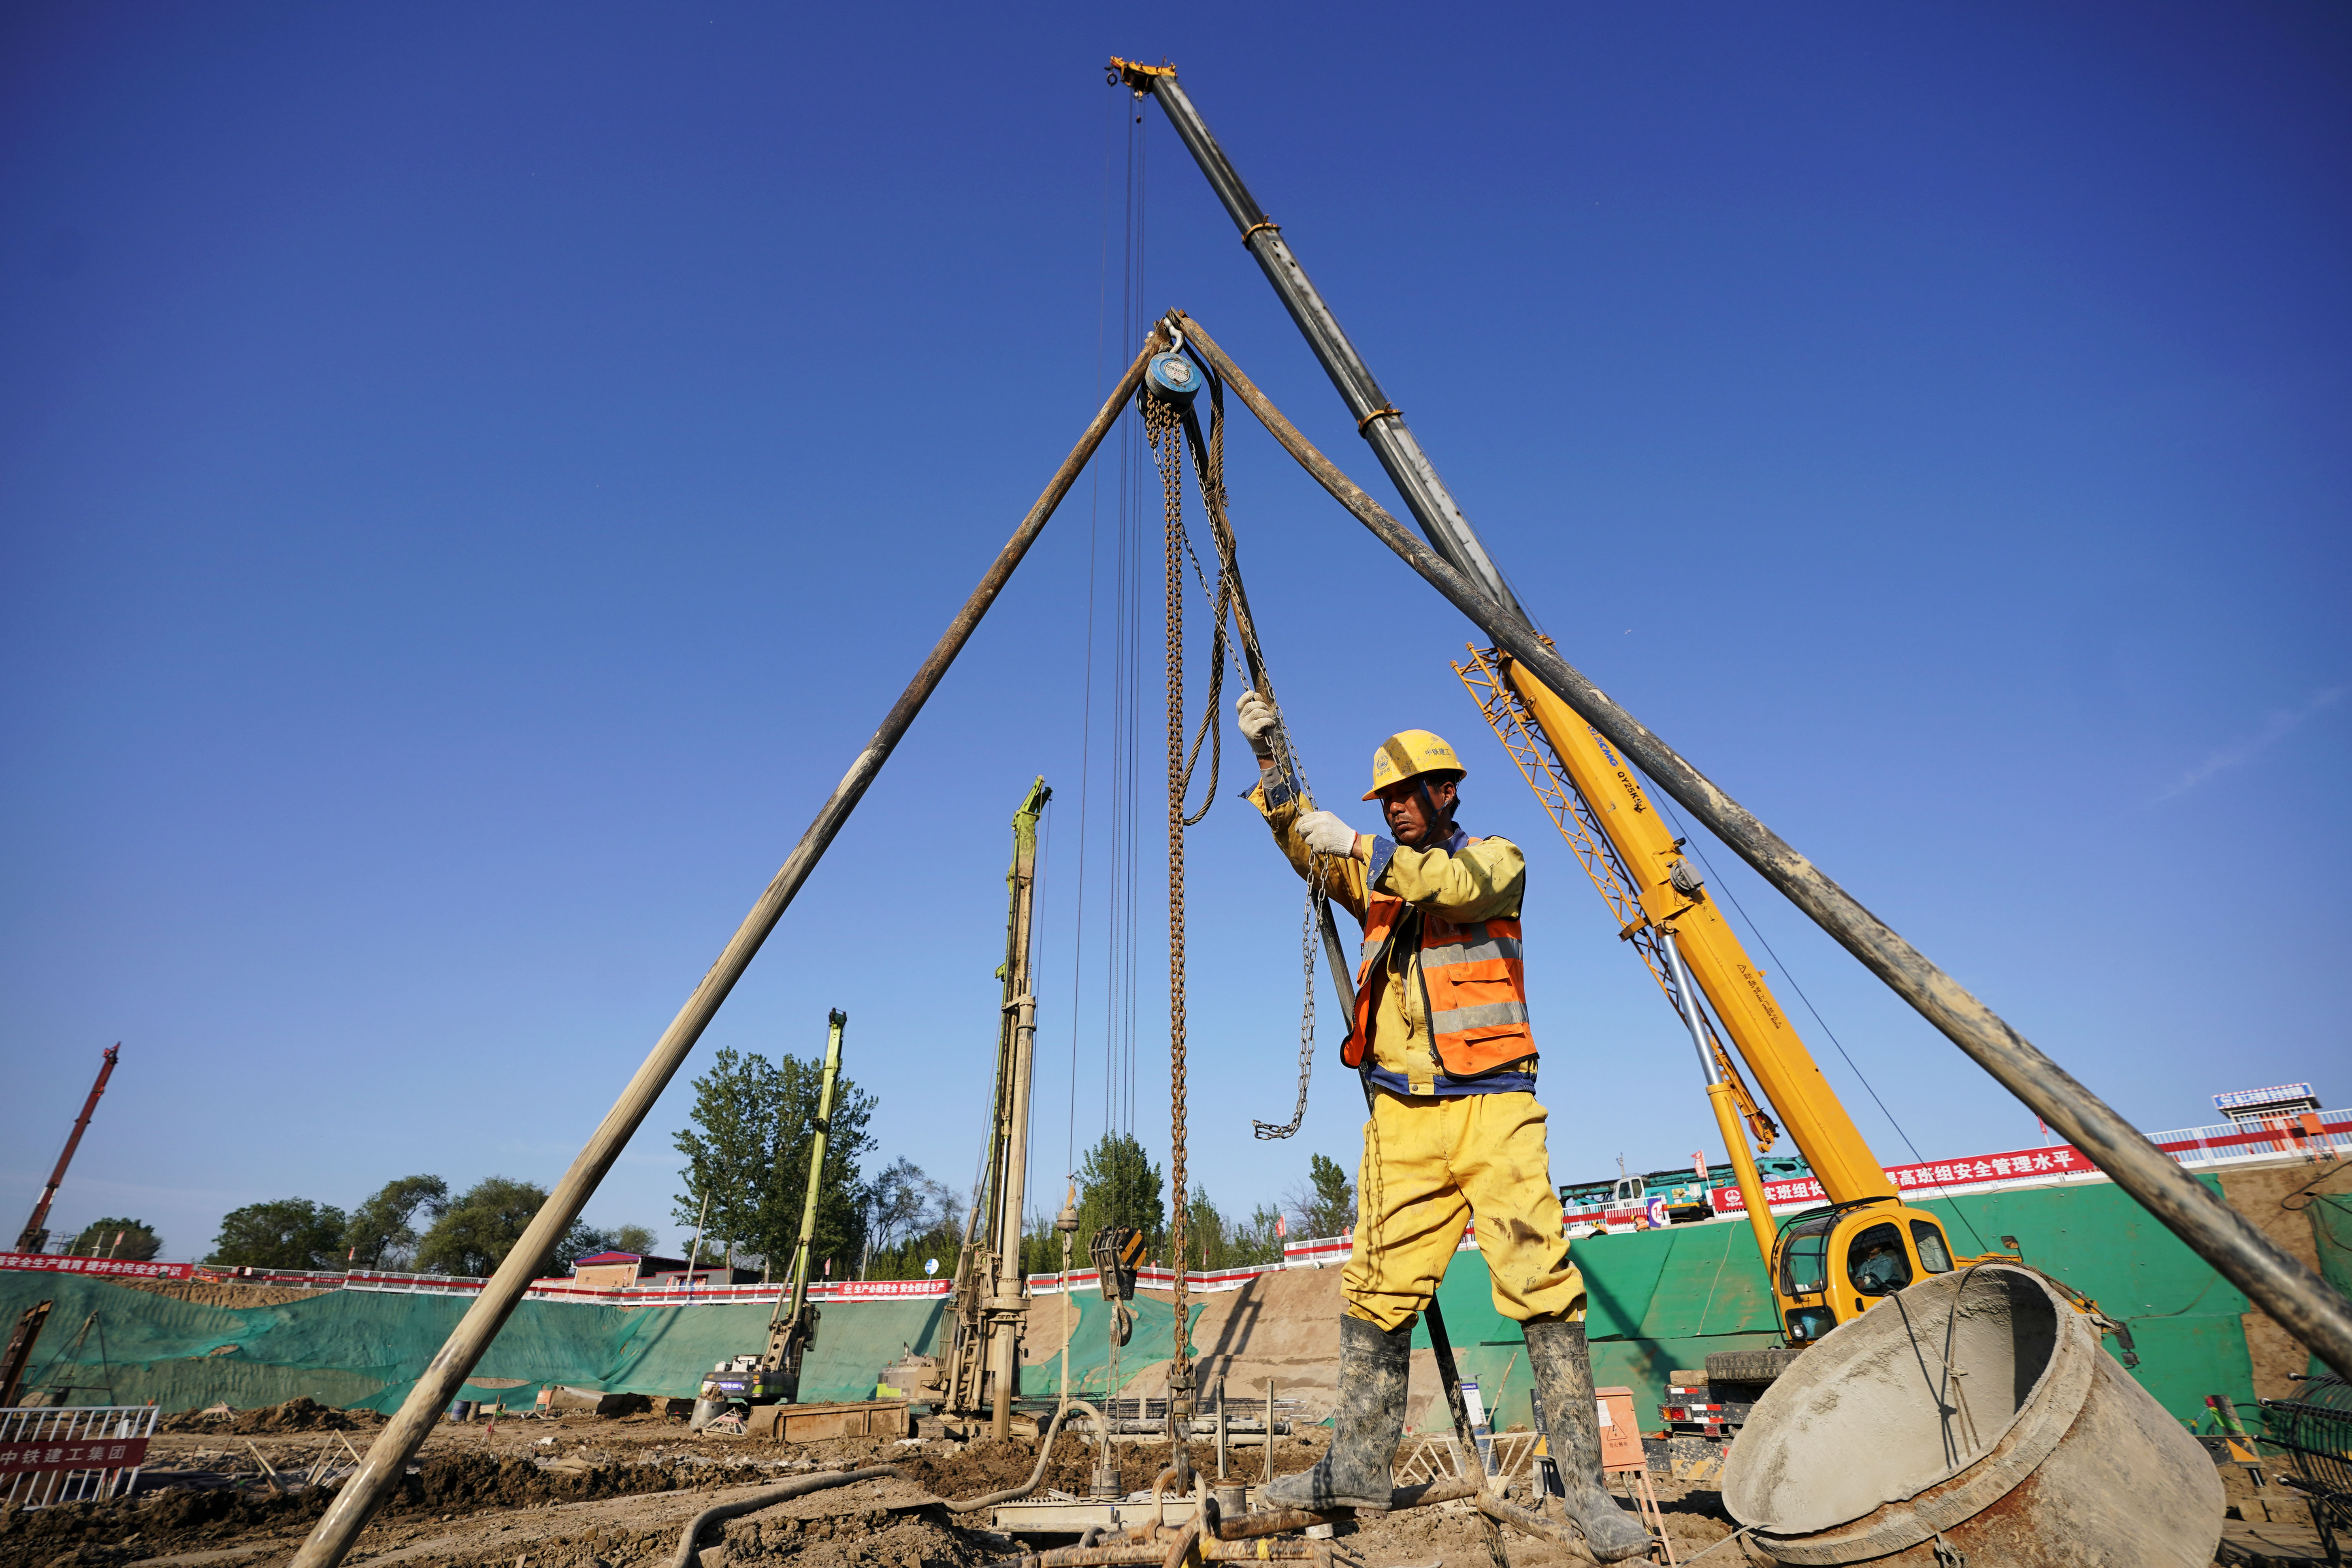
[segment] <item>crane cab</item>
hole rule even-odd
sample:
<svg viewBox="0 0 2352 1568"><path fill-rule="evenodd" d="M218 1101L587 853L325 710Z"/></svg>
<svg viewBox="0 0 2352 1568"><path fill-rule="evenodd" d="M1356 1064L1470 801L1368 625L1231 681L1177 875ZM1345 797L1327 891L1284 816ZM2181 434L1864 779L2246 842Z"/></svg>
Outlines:
<svg viewBox="0 0 2352 1568"><path fill-rule="evenodd" d="M1776 1245L1771 1280L1790 1344L1801 1347L1816 1342L1839 1324L1858 1316L1885 1298L1927 1276L1951 1270L1954 1255L1941 1221L1934 1214L1890 1200L1876 1199L1801 1214L1785 1226Z"/></svg>

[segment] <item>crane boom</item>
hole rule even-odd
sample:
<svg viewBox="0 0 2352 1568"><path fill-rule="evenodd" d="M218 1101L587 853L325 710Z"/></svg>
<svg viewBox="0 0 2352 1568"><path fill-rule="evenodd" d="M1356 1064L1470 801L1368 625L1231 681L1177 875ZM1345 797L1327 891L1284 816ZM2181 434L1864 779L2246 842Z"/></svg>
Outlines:
<svg viewBox="0 0 2352 1568"><path fill-rule="evenodd" d="M121 1042L104 1051L102 1065L78 1119L73 1125L60 1156L17 1242L16 1250L21 1253L38 1253L46 1248L48 1234L46 1224L51 1205L119 1059Z"/></svg>

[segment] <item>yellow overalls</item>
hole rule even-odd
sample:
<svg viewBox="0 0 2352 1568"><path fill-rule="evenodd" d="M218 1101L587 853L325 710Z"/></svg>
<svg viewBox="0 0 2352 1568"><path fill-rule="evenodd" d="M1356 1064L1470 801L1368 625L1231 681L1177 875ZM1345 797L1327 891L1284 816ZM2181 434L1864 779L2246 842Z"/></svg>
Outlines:
<svg viewBox="0 0 2352 1568"><path fill-rule="evenodd" d="M1392 942L1372 983L1372 1064L1402 1088L1376 1088L1358 1177L1358 1223L1341 1283L1349 1314L1391 1331L1426 1306L1472 1218L1497 1311L1512 1320L1582 1315L1585 1293L1580 1271L1570 1263L1558 1194L1550 1182L1544 1129L1547 1114L1528 1088L1454 1094L1432 1047L1417 942ZM1380 873L1379 889L1444 920L1464 924L1517 915L1525 883L1524 857L1507 839L1485 838L1460 850L1395 848ZM1264 781L1250 794L1293 866L1307 877L1318 858L1294 832L1299 804L1283 789L1270 804ZM1372 868L1363 858L1323 857L1329 898L1363 921Z"/></svg>

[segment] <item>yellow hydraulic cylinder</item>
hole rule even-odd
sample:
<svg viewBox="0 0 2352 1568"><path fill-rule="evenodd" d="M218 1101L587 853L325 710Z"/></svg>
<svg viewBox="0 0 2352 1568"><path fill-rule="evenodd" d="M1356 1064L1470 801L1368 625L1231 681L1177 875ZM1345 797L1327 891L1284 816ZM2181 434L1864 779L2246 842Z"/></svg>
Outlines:
<svg viewBox="0 0 2352 1568"><path fill-rule="evenodd" d="M1768 1277L1771 1274L1776 1237L1769 1209L1732 1088L1718 1068L1716 1053L1709 1048L1697 996L1674 927L1661 929L1662 944L1677 1000L1701 1066L1714 1115L1722 1134Z"/></svg>

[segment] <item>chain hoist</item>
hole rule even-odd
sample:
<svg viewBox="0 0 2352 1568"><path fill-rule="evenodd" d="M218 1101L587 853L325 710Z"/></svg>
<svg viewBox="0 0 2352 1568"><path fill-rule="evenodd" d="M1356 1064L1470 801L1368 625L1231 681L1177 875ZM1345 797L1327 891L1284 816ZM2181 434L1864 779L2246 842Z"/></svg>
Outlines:
<svg viewBox="0 0 2352 1568"><path fill-rule="evenodd" d="M1188 1300L1189 1197L1187 1129L1184 854L1185 797L1188 780L1183 730L1183 526L1181 508L1181 406L1198 388L1199 373L1176 349L1153 358L1143 392L1139 394L1145 426L1162 479L1164 508L1166 650L1165 673L1170 972L1171 1182L1174 1210L1171 1236L1173 1275L1173 1350L1169 1377L1171 1433L1190 1418L1192 1401ZM1212 709L1206 725L1214 726L1215 715Z"/></svg>

